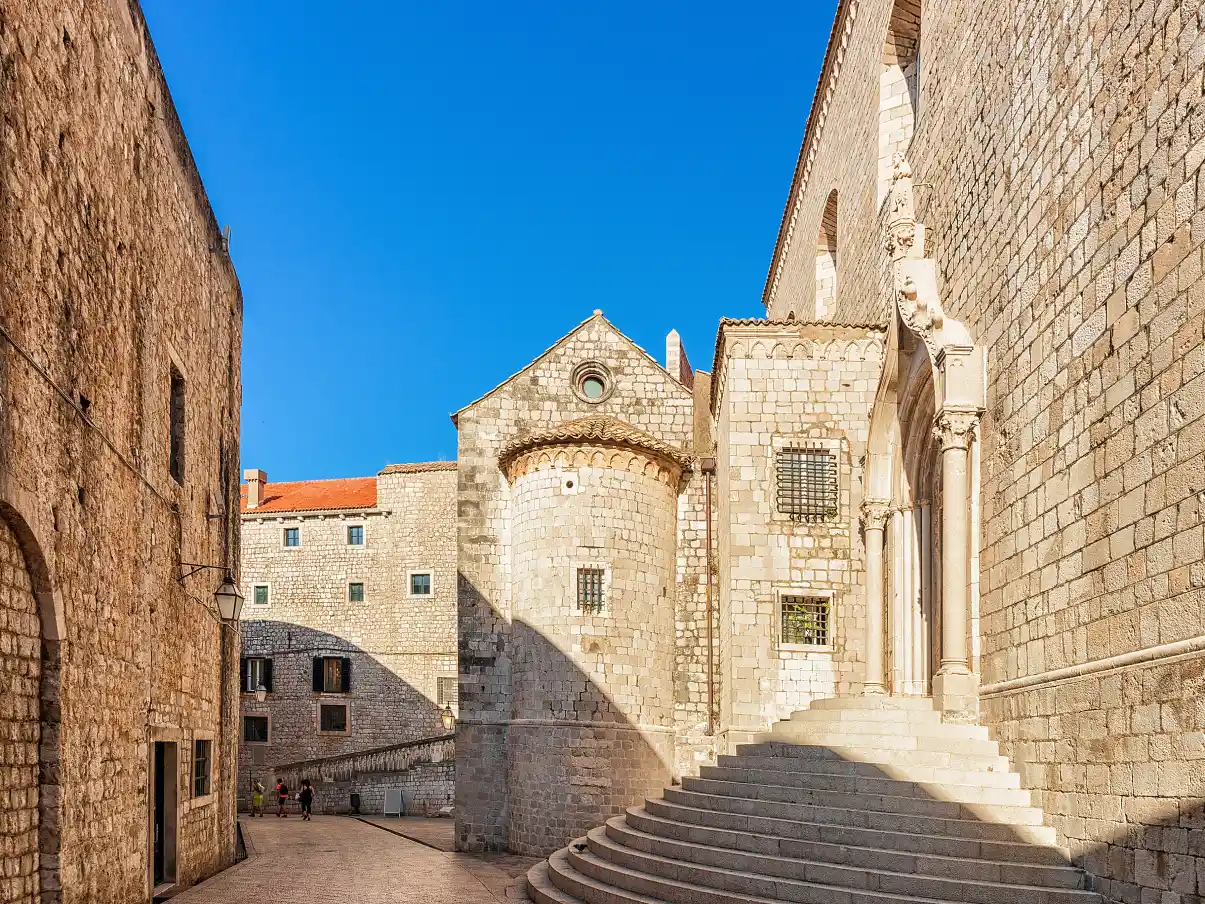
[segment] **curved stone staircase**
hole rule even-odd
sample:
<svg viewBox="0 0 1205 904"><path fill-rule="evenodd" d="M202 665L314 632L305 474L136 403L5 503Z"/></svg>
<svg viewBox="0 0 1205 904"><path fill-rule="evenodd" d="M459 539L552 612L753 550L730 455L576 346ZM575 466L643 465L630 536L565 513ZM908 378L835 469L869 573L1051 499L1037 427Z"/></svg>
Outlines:
<svg viewBox="0 0 1205 904"><path fill-rule="evenodd" d="M528 895L539 904L737 904L787 901L808 904L885 904L889 902L970 902L974 904L1100 904L1100 895L1087 890L1086 874L1072 866L1019 780L982 726L943 724L927 698L855 697L820 701L774 726L773 730L694 777L595 829L528 872Z"/></svg>

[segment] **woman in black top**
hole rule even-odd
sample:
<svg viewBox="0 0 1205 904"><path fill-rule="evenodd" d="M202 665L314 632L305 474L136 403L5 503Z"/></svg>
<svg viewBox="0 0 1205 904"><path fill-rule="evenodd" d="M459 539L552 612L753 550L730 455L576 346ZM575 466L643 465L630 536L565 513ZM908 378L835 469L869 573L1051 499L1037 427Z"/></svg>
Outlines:
<svg viewBox="0 0 1205 904"><path fill-rule="evenodd" d="M309 821L311 818L313 795L314 793L309 779L302 779L302 788L299 795L303 820Z"/></svg>

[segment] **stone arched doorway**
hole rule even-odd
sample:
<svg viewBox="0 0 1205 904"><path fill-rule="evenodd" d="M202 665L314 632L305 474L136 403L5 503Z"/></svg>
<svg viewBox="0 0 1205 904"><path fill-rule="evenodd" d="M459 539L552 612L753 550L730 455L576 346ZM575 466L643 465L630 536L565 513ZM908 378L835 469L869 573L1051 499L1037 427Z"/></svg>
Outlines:
<svg viewBox="0 0 1205 904"><path fill-rule="evenodd" d="M60 701L60 629L44 559L26 524L13 510L0 503L0 700L4 700L1 721L7 730L0 748L6 747L9 780L4 789L10 804L3 816L7 843L0 851L0 898L5 904L56 904L60 899L59 861L61 817L59 765L61 712Z"/></svg>
<svg viewBox="0 0 1205 904"><path fill-rule="evenodd" d="M914 216L910 165L897 153L887 220L893 296L886 354L871 418L863 514L867 555L867 620L865 693L932 695L947 721L971 721L977 718L977 681L971 667L972 602L977 585L975 545L978 473L977 427L984 404L985 358L962 323L945 316L939 301L935 264L924 256L924 228Z"/></svg>

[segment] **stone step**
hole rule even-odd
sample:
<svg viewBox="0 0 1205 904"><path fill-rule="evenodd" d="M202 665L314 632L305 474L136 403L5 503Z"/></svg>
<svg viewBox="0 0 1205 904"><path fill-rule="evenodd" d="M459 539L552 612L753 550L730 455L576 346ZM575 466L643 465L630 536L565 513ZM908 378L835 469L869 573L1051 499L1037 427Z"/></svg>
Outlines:
<svg viewBox="0 0 1205 904"><path fill-rule="evenodd" d="M812 709L793 711L789 719L796 721L829 721L880 722L910 724L942 724L940 715L936 710L900 709L895 708L885 709Z"/></svg>
<svg viewBox="0 0 1205 904"><path fill-rule="evenodd" d="M948 768L972 771L1010 771L1009 760L1004 756L971 754L955 750L887 750L875 747L838 747L796 743L777 739L767 739L758 743L738 745L738 755L793 757L801 759L837 761L905 766L917 765L935 768Z"/></svg>
<svg viewBox="0 0 1205 904"><path fill-rule="evenodd" d="M976 882L981 880L1003 884L1034 885L1081 890L1084 884L1084 873L1068 864L1047 865L912 853L880 848L797 840L740 832L727 832L661 819L639 808L631 808L625 817L615 817L607 823L608 836L620 844L677 859L794 878L814 878L806 869L800 874L798 867L777 867L765 861L781 860L785 863L813 863ZM703 852L716 850L726 852L724 858L691 853L691 848ZM727 856L733 852L758 858L734 862ZM654 837L657 845L632 833Z"/></svg>
<svg viewBox="0 0 1205 904"><path fill-rule="evenodd" d="M936 768L927 766L905 766L888 763L863 763L840 760L808 759L793 757L776 757L720 755L717 759L717 765L727 767L757 769L784 772L796 772L831 778L863 777L873 779L892 779L900 781L925 782L1000 788L1021 788L1020 777L1017 773L1005 770L977 770Z"/></svg>
<svg viewBox="0 0 1205 904"><path fill-rule="evenodd" d="M933 834L972 839L1002 841L1028 841L1039 844L1055 844L1054 829L1036 823L1025 825L1009 824L972 817L967 819L933 817L911 814L808 805L765 798L753 798L691 791L685 788L666 788L663 792L665 800L700 809L709 809L752 816L763 816L801 822L822 823L891 831Z"/></svg>
<svg viewBox="0 0 1205 904"><path fill-rule="evenodd" d="M599 863L587 862L571 847L568 852L571 866L602 881L659 897L667 891L666 900L692 904L702 900L722 902L722 893L740 894L743 902L751 897L814 904L831 902L844 891L852 901L885 902L903 899L937 901L967 901L973 904L1094 904L1099 899L1092 892L979 882L977 891L970 883L819 864L806 864L803 878L761 874L729 866L713 867L625 847L608 838L604 827L588 832L589 853L613 869L600 868ZM931 889L945 892L939 899L926 893ZM956 895L963 890L974 897L963 899ZM729 852L736 859L756 856ZM707 889L704 897L693 889ZM660 882L668 882L668 888L657 887Z"/></svg>
<svg viewBox="0 0 1205 904"><path fill-rule="evenodd" d="M526 874L526 889L528 900L537 904L582 904L582 899L573 896L556 887L552 882L549 872L549 860L544 860L532 867ZM558 852L555 856L563 856L563 852Z"/></svg>
<svg viewBox="0 0 1205 904"><path fill-rule="evenodd" d="M954 740L969 739L991 741L987 727L976 725L949 724L936 721L916 722L903 721L836 719L828 718L832 714L823 712L813 713L804 711L793 714L790 720L780 720L780 724L790 727L791 733L810 732L821 734L838 734L892 736L915 736L947 738ZM852 713L838 713L842 715L855 715Z"/></svg>
<svg viewBox="0 0 1205 904"><path fill-rule="evenodd" d="M919 782L887 778L875 778L827 775L787 770L759 769L749 766L703 765L700 770L700 778L725 782L764 785L777 785L821 791L861 795L907 797L924 800L953 801L964 803L1030 807L1032 803L1029 792L1018 788L1006 788Z"/></svg>
<svg viewBox="0 0 1205 904"><path fill-rule="evenodd" d="M802 723L780 721L774 725L769 733L757 735L757 740L782 741L808 746L819 746L847 749L869 748L880 751L916 750L991 756L999 756L998 742L987 739L977 739L949 736L914 734L890 735L839 731L829 732L817 731Z"/></svg>
<svg viewBox="0 0 1205 904"><path fill-rule="evenodd" d="M619 889L596 881L580 873L569 864L567 851L563 850L555 853L547 860L533 867L527 874L527 892L530 899L537 904L663 904L663 900Z"/></svg>
<svg viewBox="0 0 1205 904"><path fill-rule="evenodd" d="M1070 862L1067 850L1038 842L1016 840L1000 841L961 837L813 822L805 822L760 815L750 815L695 808L661 799L649 799L642 808L631 808L629 815L635 811L666 822L687 825L705 831L731 832L754 837L768 837L788 840L873 848L915 854L1057 866L1065 866ZM1054 838L1054 830L1039 826L1043 838ZM1034 830L1028 827L1022 830L1027 833Z"/></svg>
<svg viewBox="0 0 1205 904"><path fill-rule="evenodd" d="M924 712L936 712L931 697L851 696L819 699L811 702L808 710L850 710L859 711L880 710L893 711L906 710Z"/></svg>
<svg viewBox="0 0 1205 904"><path fill-rule="evenodd" d="M795 787L777 784L753 784L683 776L681 789L709 794L740 797L854 811L868 811L946 819L973 819L996 823L1032 825L1042 824L1042 811L1027 804L999 804L962 802L957 800L939 800L876 794L862 794Z"/></svg>

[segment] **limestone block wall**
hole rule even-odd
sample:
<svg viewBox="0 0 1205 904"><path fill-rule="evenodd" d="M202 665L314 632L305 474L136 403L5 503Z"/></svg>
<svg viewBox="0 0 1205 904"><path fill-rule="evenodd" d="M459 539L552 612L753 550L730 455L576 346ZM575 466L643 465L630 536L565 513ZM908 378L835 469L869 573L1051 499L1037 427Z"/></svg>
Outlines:
<svg viewBox="0 0 1205 904"><path fill-rule="evenodd" d="M510 795L507 781L510 725L513 710L512 671L515 663L513 630L511 490L497 462L503 444L520 433L599 413L614 415L682 450L693 447L693 394L598 314L592 317L518 374L457 414L459 441L459 584L461 712L457 746L457 844L463 850L506 849L510 838ZM601 402L587 402L572 391L572 370L583 361L603 361L613 377L614 392Z"/></svg>
<svg viewBox="0 0 1205 904"><path fill-rule="evenodd" d="M262 704L251 694L242 694L241 714L269 716L269 742L262 746L263 766L254 766L251 745L240 743L240 805L247 807L250 776L274 786L273 765L340 755L443 733L438 692L440 678L455 678L455 467L435 462L428 471L381 474L377 479L377 506L365 511L245 513L242 521L244 606L242 628L242 655L272 658L274 687ZM315 694L312 681L313 657L343 656L351 661L351 691L346 694ZM319 731L319 708L322 703L349 705L348 734L327 734ZM409 575L416 570L432 572L430 597L411 597ZM292 527L300 528L301 547L284 548L283 531ZM363 546L348 545L347 530L351 526L363 526ZM349 601L348 583L364 583L364 601ZM269 604L255 605L254 587L269 586Z"/></svg>
<svg viewBox="0 0 1205 904"><path fill-rule="evenodd" d="M43 778L38 890L27 827L34 815L26 787L0 809L20 865L4 864L7 900L116 904L149 899L151 851L150 819L153 741L178 744L175 879L191 885L234 859L235 672L222 673L223 653L238 659L231 632L220 627L212 594L219 580L212 570L181 581L180 560L238 567L234 525L240 393L241 294L137 4L2 0L0 107L6 112L0 147L0 422L0 518L6 556L17 537L38 603L40 648L31 651L28 607L8 625L26 639L0 658L20 652L23 689L42 672L37 730L31 733L25 692L0 704L0 735L15 743L13 768L29 768L27 744L36 743ZM183 464L177 481L169 471L171 371L183 378ZM196 738L212 741L212 794L192 797L191 749ZM24 580L10 572L1 581L9 593Z"/></svg>
<svg viewBox="0 0 1205 904"><path fill-rule="evenodd" d="M673 751L674 598L670 590L675 579L678 475L638 452L589 446L539 451L512 487L512 640L515 658L510 767L510 848L518 853L546 854L665 786L670 780ZM602 570L605 600L600 612L582 612L577 605L577 568L590 567Z"/></svg>
<svg viewBox="0 0 1205 904"><path fill-rule="evenodd" d="M1199 834L1202 762L1194 705L1201 636L1203 428L1201 398L1205 305L1202 246L1205 241L1205 124L1200 117L1205 39L1200 4L1148 1L1056 7L1042 2L923 4L919 117L909 151L928 248L937 261L943 304L988 349L988 409L982 422L982 711L1054 824L1108 896L1129 902L1190 899L1202 865ZM843 206L839 316L863 320L886 309L879 214L869 189L876 172L879 55L890 15L887 0L844 2L834 48L788 206L767 289L768 310L779 317L813 290L810 242L831 187L840 188ZM1150 663L1126 667L1130 653Z"/></svg>
<svg viewBox="0 0 1205 904"><path fill-rule="evenodd" d="M721 728L730 745L817 699L855 691L862 682L865 610L863 549L858 520L869 413L881 366L882 332L876 329L818 324L730 322L721 326L716 398L717 454L721 488L716 524L721 538L719 615L723 628L721 665L726 688ZM839 511L834 519L817 523L796 522L779 513L776 498L775 454L782 448L811 445L831 450L838 461ZM778 610L780 592L833 593L830 650L794 650L782 646Z"/></svg>

